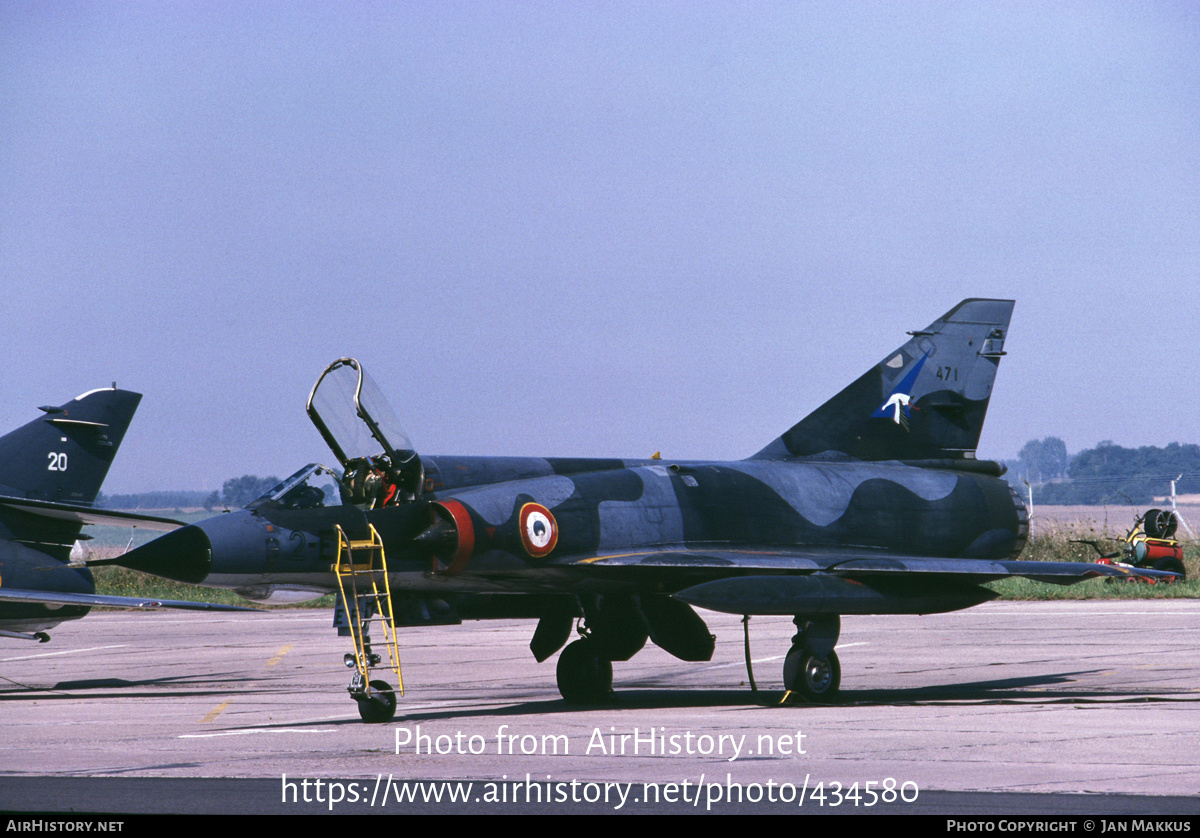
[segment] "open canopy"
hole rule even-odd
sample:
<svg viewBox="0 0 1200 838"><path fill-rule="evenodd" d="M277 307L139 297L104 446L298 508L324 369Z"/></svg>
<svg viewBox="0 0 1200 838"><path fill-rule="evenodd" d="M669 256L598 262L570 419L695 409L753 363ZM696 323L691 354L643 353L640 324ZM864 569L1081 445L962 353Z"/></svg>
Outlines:
<svg viewBox="0 0 1200 838"><path fill-rule="evenodd" d="M415 450L378 386L354 358L341 358L325 369L314 386L307 403L308 414L340 463L345 467L351 460L387 454L397 466L414 459Z"/></svg>

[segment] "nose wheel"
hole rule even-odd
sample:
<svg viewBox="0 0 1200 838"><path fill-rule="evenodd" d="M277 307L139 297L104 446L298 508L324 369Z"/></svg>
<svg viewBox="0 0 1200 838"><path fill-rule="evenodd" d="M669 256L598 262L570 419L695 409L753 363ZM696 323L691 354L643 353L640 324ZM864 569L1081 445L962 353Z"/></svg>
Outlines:
<svg viewBox="0 0 1200 838"><path fill-rule="evenodd" d="M380 680L369 681L365 687L355 691L353 681L350 690L352 697L356 700L361 719L367 723L388 723L394 718L397 706L397 699L392 687L387 682Z"/></svg>

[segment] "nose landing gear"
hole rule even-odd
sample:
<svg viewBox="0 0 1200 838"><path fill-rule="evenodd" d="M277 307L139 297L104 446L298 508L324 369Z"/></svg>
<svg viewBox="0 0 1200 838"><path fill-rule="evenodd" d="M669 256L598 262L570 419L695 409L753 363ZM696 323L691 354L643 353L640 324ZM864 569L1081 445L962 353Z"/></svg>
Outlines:
<svg viewBox="0 0 1200 838"><path fill-rule="evenodd" d="M397 705L397 699L395 693L387 682L380 680L370 681L366 688L359 689L356 695L355 683L360 677L357 673L351 683L350 692L357 702L360 716L365 723L387 723L394 718Z"/></svg>

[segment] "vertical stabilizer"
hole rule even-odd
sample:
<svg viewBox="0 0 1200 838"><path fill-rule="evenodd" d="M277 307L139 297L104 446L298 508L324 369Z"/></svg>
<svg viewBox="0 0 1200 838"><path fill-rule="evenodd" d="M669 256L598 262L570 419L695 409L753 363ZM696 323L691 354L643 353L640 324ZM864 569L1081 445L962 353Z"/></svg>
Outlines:
<svg viewBox="0 0 1200 838"><path fill-rule="evenodd" d="M59 407L43 407L44 415L0 438L0 495L87 505L93 504L141 398L141 394L115 389L101 389L88 392Z"/></svg>
<svg viewBox="0 0 1200 838"><path fill-rule="evenodd" d="M776 459L792 457L873 460L913 460L974 458L1014 305L1010 300L966 299L923 330L910 333L913 338L757 454L755 459Z"/></svg>

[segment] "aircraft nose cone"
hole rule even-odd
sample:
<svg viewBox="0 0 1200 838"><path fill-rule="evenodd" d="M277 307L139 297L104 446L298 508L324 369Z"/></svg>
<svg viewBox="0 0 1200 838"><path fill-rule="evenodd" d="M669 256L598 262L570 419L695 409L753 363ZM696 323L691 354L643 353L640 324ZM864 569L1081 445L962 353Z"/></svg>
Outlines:
<svg viewBox="0 0 1200 838"><path fill-rule="evenodd" d="M189 525L173 531L127 553L117 559L104 562L115 564L181 582L192 583L202 582L209 574L212 563L212 547L209 537L203 529L195 525Z"/></svg>

